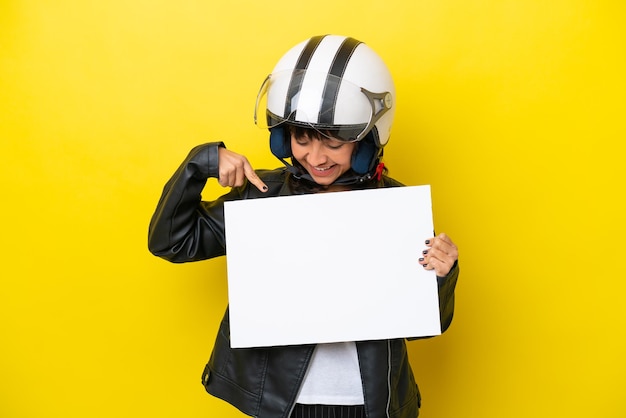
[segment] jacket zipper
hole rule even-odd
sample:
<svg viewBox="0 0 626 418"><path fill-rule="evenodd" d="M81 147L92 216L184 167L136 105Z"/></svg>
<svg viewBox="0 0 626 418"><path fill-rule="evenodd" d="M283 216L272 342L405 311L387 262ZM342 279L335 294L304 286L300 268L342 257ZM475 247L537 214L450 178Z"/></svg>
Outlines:
<svg viewBox="0 0 626 418"><path fill-rule="evenodd" d="M291 417L297 403L297 400L299 395L302 388L302 384L304 380L304 377L308 371L308 369L310 365L310 361L312 357L315 346L313 346L309 353L306 366L305 373L302 378L302 379L299 384L300 385L297 392L288 414L287 418Z"/></svg>
<svg viewBox="0 0 626 418"><path fill-rule="evenodd" d="M391 340L387 340L388 359L387 382L388 396L386 408L386 418L390 418L390 411L389 413L391 398L391 371L392 365L391 344Z"/></svg>

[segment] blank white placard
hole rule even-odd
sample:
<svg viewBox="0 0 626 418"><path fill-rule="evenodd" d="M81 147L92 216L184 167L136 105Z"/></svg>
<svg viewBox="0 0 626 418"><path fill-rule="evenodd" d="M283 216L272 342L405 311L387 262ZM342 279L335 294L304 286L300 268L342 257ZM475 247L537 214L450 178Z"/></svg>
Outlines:
<svg viewBox="0 0 626 418"><path fill-rule="evenodd" d="M432 236L433 226L430 187L426 185L244 200L225 203L225 218L231 346L237 348L368 340L439 335L441 331L436 274L426 270L417 261L425 247L424 240Z"/></svg>

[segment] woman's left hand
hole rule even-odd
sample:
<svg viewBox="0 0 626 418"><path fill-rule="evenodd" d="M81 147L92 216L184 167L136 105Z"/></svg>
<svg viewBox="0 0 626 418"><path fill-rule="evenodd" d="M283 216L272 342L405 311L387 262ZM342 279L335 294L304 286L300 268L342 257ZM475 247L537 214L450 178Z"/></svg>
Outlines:
<svg viewBox="0 0 626 418"><path fill-rule="evenodd" d="M419 262L426 270L435 270L436 275L440 277L446 277L454 265L454 264L458 259L458 250L456 246L452 241L444 232L435 237L427 239L425 243L428 248L422 252L422 256L419 260Z"/></svg>

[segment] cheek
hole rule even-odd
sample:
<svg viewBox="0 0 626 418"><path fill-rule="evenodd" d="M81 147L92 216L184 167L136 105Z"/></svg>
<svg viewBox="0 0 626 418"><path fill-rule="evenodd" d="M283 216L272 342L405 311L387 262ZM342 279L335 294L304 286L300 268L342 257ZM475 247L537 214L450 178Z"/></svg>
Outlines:
<svg viewBox="0 0 626 418"><path fill-rule="evenodd" d="M298 145L295 141L291 141L291 151L292 155L296 160L300 161L305 154L305 151L304 151L302 146Z"/></svg>
<svg viewBox="0 0 626 418"><path fill-rule="evenodd" d="M353 144L349 144L352 146L346 147L348 146L344 146L335 158L337 159L334 161L343 165L347 165L347 166L351 165L352 156L355 148Z"/></svg>

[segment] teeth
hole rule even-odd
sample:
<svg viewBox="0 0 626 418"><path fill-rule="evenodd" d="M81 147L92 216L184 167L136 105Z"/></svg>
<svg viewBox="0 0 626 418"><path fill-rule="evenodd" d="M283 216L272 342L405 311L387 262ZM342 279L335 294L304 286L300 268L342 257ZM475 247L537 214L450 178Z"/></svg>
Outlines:
<svg viewBox="0 0 626 418"><path fill-rule="evenodd" d="M327 168L319 167L315 167L313 168L317 171L326 171L332 168L333 167L325 167Z"/></svg>

